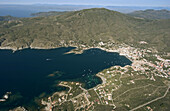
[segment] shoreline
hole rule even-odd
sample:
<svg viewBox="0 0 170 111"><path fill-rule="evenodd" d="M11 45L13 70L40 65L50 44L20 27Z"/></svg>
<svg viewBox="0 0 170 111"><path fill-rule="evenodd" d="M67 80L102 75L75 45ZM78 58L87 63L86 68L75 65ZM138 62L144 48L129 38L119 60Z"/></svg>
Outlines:
<svg viewBox="0 0 170 111"><path fill-rule="evenodd" d="M87 50L93 48L97 48L103 50L107 52L113 52L117 53L121 56L123 56L127 57L132 63L133 61L129 56L122 53L117 50L109 49L101 47L98 46L94 47L87 46L81 47L74 45L67 45L65 46L51 47L34 47L30 46L17 48L18 47L1 47L0 45L0 50L12 50L13 52L13 53L20 50L29 49L40 49L44 50L42 49L46 50L55 49L63 47L75 47L75 49L82 48L78 51L74 50L74 49L66 53L67 54L72 53L79 54L83 53L84 50Z"/></svg>
<svg viewBox="0 0 170 111"><path fill-rule="evenodd" d="M51 47L25 47L21 48L9 47L0 47L0 50L9 50L13 51L14 54L17 50L18 51L26 49L38 49L47 50L60 48L65 47L75 47L75 48L71 50L67 53L65 54L71 53L80 54L84 52L86 50L94 48L97 48L102 50L108 52L118 53L120 56L124 56L131 61L128 57L127 55L120 55L122 54L118 51L111 49L103 48L98 46L96 47L89 47L91 46L82 47L78 45L77 46L73 45L67 45L67 46ZM101 75L98 73L96 74L95 75L95 76L100 78L101 79L101 83L96 85L96 86L89 89L86 90L88 90L93 89L99 86L100 85L102 85L106 83L106 79ZM61 83L57 85L62 86L70 89L69 90L68 92L70 92L72 88L67 85L61 84ZM58 93L58 91L54 91L54 93L52 93L52 96L56 94L60 94L60 90Z"/></svg>
<svg viewBox="0 0 170 111"><path fill-rule="evenodd" d="M68 46L70 45L66 46L54 47L47 47L49 48L45 47L30 47L32 46L28 47L19 48L5 47L0 47L0 50L12 50L14 54L16 51L27 49L36 49L49 50L47 49L51 50L49 49L55 49L63 47L75 47L75 49L79 48L79 46L72 45ZM74 50L71 50L65 54L73 53L78 54L84 53L82 52L85 50L87 50L93 48L98 48L107 52L113 52L117 53L121 56L125 56L127 58L133 63L134 61L126 55L124 54L120 54L122 53L116 50L108 49L101 47L97 47L99 46L95 47L85 46L87 47L82 47L79 51L72 49ZM100 84L105 84L106 82L105 78L99 74L94 75L97 77L99 77L102 81L102 83ZM61 86L71 88L62 84L58 84ZM97 86L100 85L99 83Z"/></svg>
<svg viewBox="0 0 170 111"><path fill-rule="evenodd" d="M98 77L102 80L102 83L100 84L105 84L106 83L106 79L102 76L99 74L94 75ZM100 85L99 83L97 86Z"/></svg>
<svg viewBox="0 0 170 111"><path fill-rule="evenodd" d="M75 46L71 45L70 46L66 46L56 47L48 47L50 48L44 47L33 47L29 46L31 47L18 48L4 47L0 47L0 50L12 50L14 54L16 51L27 49L36 49L49 50L47 49L51 50L49 49L55 49L63 47L75 47L75 49L76 49L80 47L73 45ZM93 48L98 48L107 52L113 52L117 53L121 56L125 56L127 58L133 63L134 61L126 55L122 54L118 51L104 48L100 47L92 47L86 46L88 47L84 47L80 49L82 50L76 51L74 49L69 51L70 52L64 53L67 54L72 53L79 54L83 53L84 50L87 50ZM101 85L102 84L105 84L106 82L105 78L99 74L96 74L95 76L100 78L102 81ZM63 86L61 83L61 86L65 87L67 86ZM97 86L100 85L99 83ZM70 88L69 86L68 88Z"/></svg>
<svg viewBox="0 0 170 111"><path fill-rule="evenodd" d="M38 49L42 50L40 49L45 50L49 50L47 49L51 50L49 49L55 49L63 47L76 47L77 49L77 46L68 46L54 47L48 47L50 48L44 47L29 47L19 48L5 47L1 47L0 45L0 50L11 50L14 54L14 52L26 49L37 49L38 51Z"/></svg>

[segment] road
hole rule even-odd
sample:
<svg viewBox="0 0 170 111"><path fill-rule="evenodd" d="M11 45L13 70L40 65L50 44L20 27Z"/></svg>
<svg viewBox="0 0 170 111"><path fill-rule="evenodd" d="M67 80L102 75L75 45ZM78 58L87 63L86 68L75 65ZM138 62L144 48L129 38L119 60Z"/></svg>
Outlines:
<svg viewBox="0 0 170 111"><path fill-rule="evenodd" d="M144 104L140 105L137 107L130 110L130 111L134 111L149 104L163 98L166 96L170 88L170 84L166 91L164 95L155 99L152 100Z"/></svg>

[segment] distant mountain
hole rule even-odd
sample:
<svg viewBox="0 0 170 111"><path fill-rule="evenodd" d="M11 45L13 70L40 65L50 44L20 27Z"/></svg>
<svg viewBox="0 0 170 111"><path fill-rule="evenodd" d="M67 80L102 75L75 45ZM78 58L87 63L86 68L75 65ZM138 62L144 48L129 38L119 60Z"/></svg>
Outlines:
<svg viewBox="0 0 170 111"><path fill-rule="evenodd" d="M49 48L60 47L65 45L63 44L68 44L72 43L77 45L82 44L90 46L93 46L101 41L106 42L113 42L111 43L117 42L124 43L135 46L138 46L140 41L145 41L148 43L147 47L154 47L161 51L165 51L170 52L169 45L170 37L170 20L152 20L135 18L118 12L102 8L94 8L92 9L86 9L78 11L65 13L65 14L53 16L43 17L24 18L19 21L15 22L15 21L9 23L5 21L0 23L0 35L1 47L22 48L28 47Z"/></svg>
<svg viewBox="0 0 170 111"><path fill-rule="evenodd" d="M32 13L31 16L42 17L49 16L62 15L68 12L69 11L64 11L60 12L56 11L51 11L47 12L44 12Z"/></svg>
<svg viewBox="0 0 170 111"><path fill-rule="evenodd" d="M0 16L0 21L5 21L14 20L18 19L16 17L8 16Z"/></svg>
<svg viewBox="0 0 170 111"><path fill-rule="evenodd" d="M149 19L170 19L170 11L166 10L162 9L164 10L157 10L150 9L146 10L142 11L143 10L133 12L128 14L129 15L136 17L144 18Z"/></svg>
<svg viewBox="0 0 170 111"><path fill-rule="evenodd" d="M110 10L114 10L122 13L131 13L135 11L144 10L150 9L159 10L164 10L162 9L170 10L170 7L158 7L144 6L106 6L104 7Z"/></svg>

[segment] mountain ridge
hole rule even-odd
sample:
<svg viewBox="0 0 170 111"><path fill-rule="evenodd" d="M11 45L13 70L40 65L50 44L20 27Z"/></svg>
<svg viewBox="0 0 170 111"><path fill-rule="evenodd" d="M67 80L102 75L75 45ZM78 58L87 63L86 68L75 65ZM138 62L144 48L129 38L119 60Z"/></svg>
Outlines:
<svg viewBox="0 0 170 111"><path fill-rule="evenodd" d="M138 17L148 19L170 19L170 11L165 9L159 10L148 9L147 10L143 10L135 11L127 14L131 16Z"/></svg>
<svg viewBox="0 0 170 111"><path fill-rule="evenodd" d="M0 22L0 41L1 47L12 47L17 49L27 47L34 47L47 48L58 47L62 46L64 40L64 44L68 44L72 41L74 41L74 44L82 44L86 45L93 46L93 44L97 44L102 41L105 42L113 41L122 43L126 43L132 45L139 46L138 43L140 41L145 41L149 43L148 47L155 47L161 51L170 51L167 48L168 44L163 42L169 41L169 37L170 33L169 32L170 20L156 20L140 19L136 18L114 11L102 8L94 8L90 9L86 9L78 11L65 13L65 14L53 16L43 17L24 18L16 21L12 21L11 23L5 22Z"/></svg>

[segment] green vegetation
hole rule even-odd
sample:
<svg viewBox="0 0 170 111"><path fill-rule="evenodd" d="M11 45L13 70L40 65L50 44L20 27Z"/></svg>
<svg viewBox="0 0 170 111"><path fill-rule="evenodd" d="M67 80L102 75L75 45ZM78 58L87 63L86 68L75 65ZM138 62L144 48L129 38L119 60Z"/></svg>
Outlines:
<svg viewBox="0 0 170 111"><path fill-rule="evenodd" d="M55 11L51 11L49 12L44 12L32 13L31 16L42 17L51 16L62 15L68 12L69 11L59 12Z"/></svg>
<svg viewBox="0 0 170 111"><path fill-rule="evenodd" d="M169 105L170 103L169 99L170 101L170 93L169 93L165 96L166 97L162 99L152 103L148 105L137 110L138 111L148 111L148 107L149 107L156 111L169 111L170 107Z"/></svg>
<svg viewBox="0 0 170 111"><path fill-rule="evenodd" d="M167 92L169 89L169 81L168 79L159 77L155 75L152 74L154 74L151 69L153 67L147 67L150 69L144 73L140 71L136 71L131 68L131 66L125 67L114 66L114 67L109 68L102 71L97 74L105 78L106 82L88 90L80 88L81 84L73 82L62 82L62 84L68 85L71 89L71 90L65 93L65 94L59 97L58 95L54 95L51 97L57 98L51 102L55 102L53 110L59 110L58 107L62 110L70 110L67 108L72 108L72 110L81 111L85 110L86 111L90 110L97 111L101 111L105 110L112 111L110 110L121 111L128 111L147 103L148 104L138 108L136 109L140 111L147 111L151 108L152 109L164 111L168 110L169 106L169 93ZM67 99L64 99L58 103L58 98L63 98L62 96ZM65 105L69 102L68 106L63 107L63 105ZM152 79L150 78L154 78L154 80ZM150 73L145 73L148 72Z"/></svg>
<svg viewBox="0 0 170 111"><path fill-rule="evenodd" d="M170 19L170 11L168 10L158 10L149 9L142 11L143 10L133 12L128 14L129 15L136 17L144 18L149 19Z"/></svg>
<svg viewBox="0 0 170 111"><path fill-rule="evenodd" d="M25 18L15 21L19 24L14 24L10 25L7 21L0 21L0 35L1 47L10 47L14 49L31 47L50 48L73 45L82 44L88 46L92 46L102 41L105 42L111 41L113 42L124 43L135 46L140 47L139 41L145 41L148 43L147 47L155 47L158 51L168 52L170 51L169 47L170 35L170 20L156 20L138 19L118 12L112 11L103 8L95 9L87 9L79 11L72 12L68 12L61 15L43 17Z"/></svg>
<svg viewBox="0 0 170 111"><path fill-rule="evenodd" d="M103 75L107 80L106 84L100 85L104 87L100 87L99 85L96 91L99 95L100 98L101 96L101 101L108 101L105 95L112 93L113 103L117 106L115 110L118 111L122 111L122 110L126 111L134 108L140 105L155 99L164 95L168 87L166 86L168 85L167 80L156 76L153 77L157 80L155 81L153 81L148 78L150 78L150 74L152 74L151 69L147 71L151 72L147 74L143 74L142 72L138 71L134 71L132 68L128 67L126 69L123 74L120 67L116 68L113 68L107 69L101 72L101 73L105 74ZM159 108L160 105L158 106L153 103L154 105L151 104L152 108L162 110L167 109L168 107L169 101L168 103L167 98L163 98L167 101L163 103L165 107ZM160 102L159 102L155 104L160 104L162 103ZM105 102L102 103L108 106ZM120 73L121 70L121 75Z"/></svg>
<svg viewBox="0 0 170 111"><path fill-rule="evenodd" d="M106 69L97 74L102 77L103 83L91 89L83 89L83 84L76 82L66 82L62 81L59 85L69 88L69 91L57 92L43 102L47 109L53 107L53 110L74 110L78 111L85 110L101 111L106 110L126 111L132 109L149 102L152 102L137 109L140 110L149 110L150 107L156 110L167 110L169 107L169 94L165 93L169 90L169 80L166 75L166 71L160 71L160 60L154 55L158 54L154 51L155 47L159 52L159 54L167 55L170 51L170 19L162 20L153 20L136 18L117 12L101 8L99 9L93 8L95 9L87 9L79 11L63 13L51 12L53 13L40 13L37 15L42 17L24 18L11 21L0 21L0 45L3 49L4 47L16 49L32 47L35 48L53 48L65 46L80 46L84 47L93 46L98 46L99 43L103 44L107 42L107 46L102 44L101 47L109 48L114 46L117 47L121 46L115 44L124 43L130 46L141 48L143 52L145 48L147 55L143 56L140 60L145 59L152 63L142 61L143 65L137 64L132 66L122 67L117 66ZM49 77L57 75L63 73L55 72L49 75ZM130 53L138 55L138 51L130 51ZM168 71L169 66L163 66L163 69ZM81 52L81 48L73 50ZM92 76L88 76L94 81ZM157 68L155 64L159 65ZM158 101L152 101L156 99Z"/></svg>
<svg viewBox="0 0 170 111"><path fill-rule="evenodd" d="M70 101L66 102L60 106L57 106L52 110L57 111L73 111L74 110L72 102L68 102Z"/></svg>
<svg viewBox="0 0 170 111"><path fill-rule="evenodd" d="M97 105L95 109L93 110L96 111L112 111L113 109L113 107L104 105Z"/></svg>
<svg viewBox="0 0 170 111"><path fill-rule="evenodd" d="M13 20L17 20L18 18L10 16L0 16L0 21L6 21Z"/></svg>

